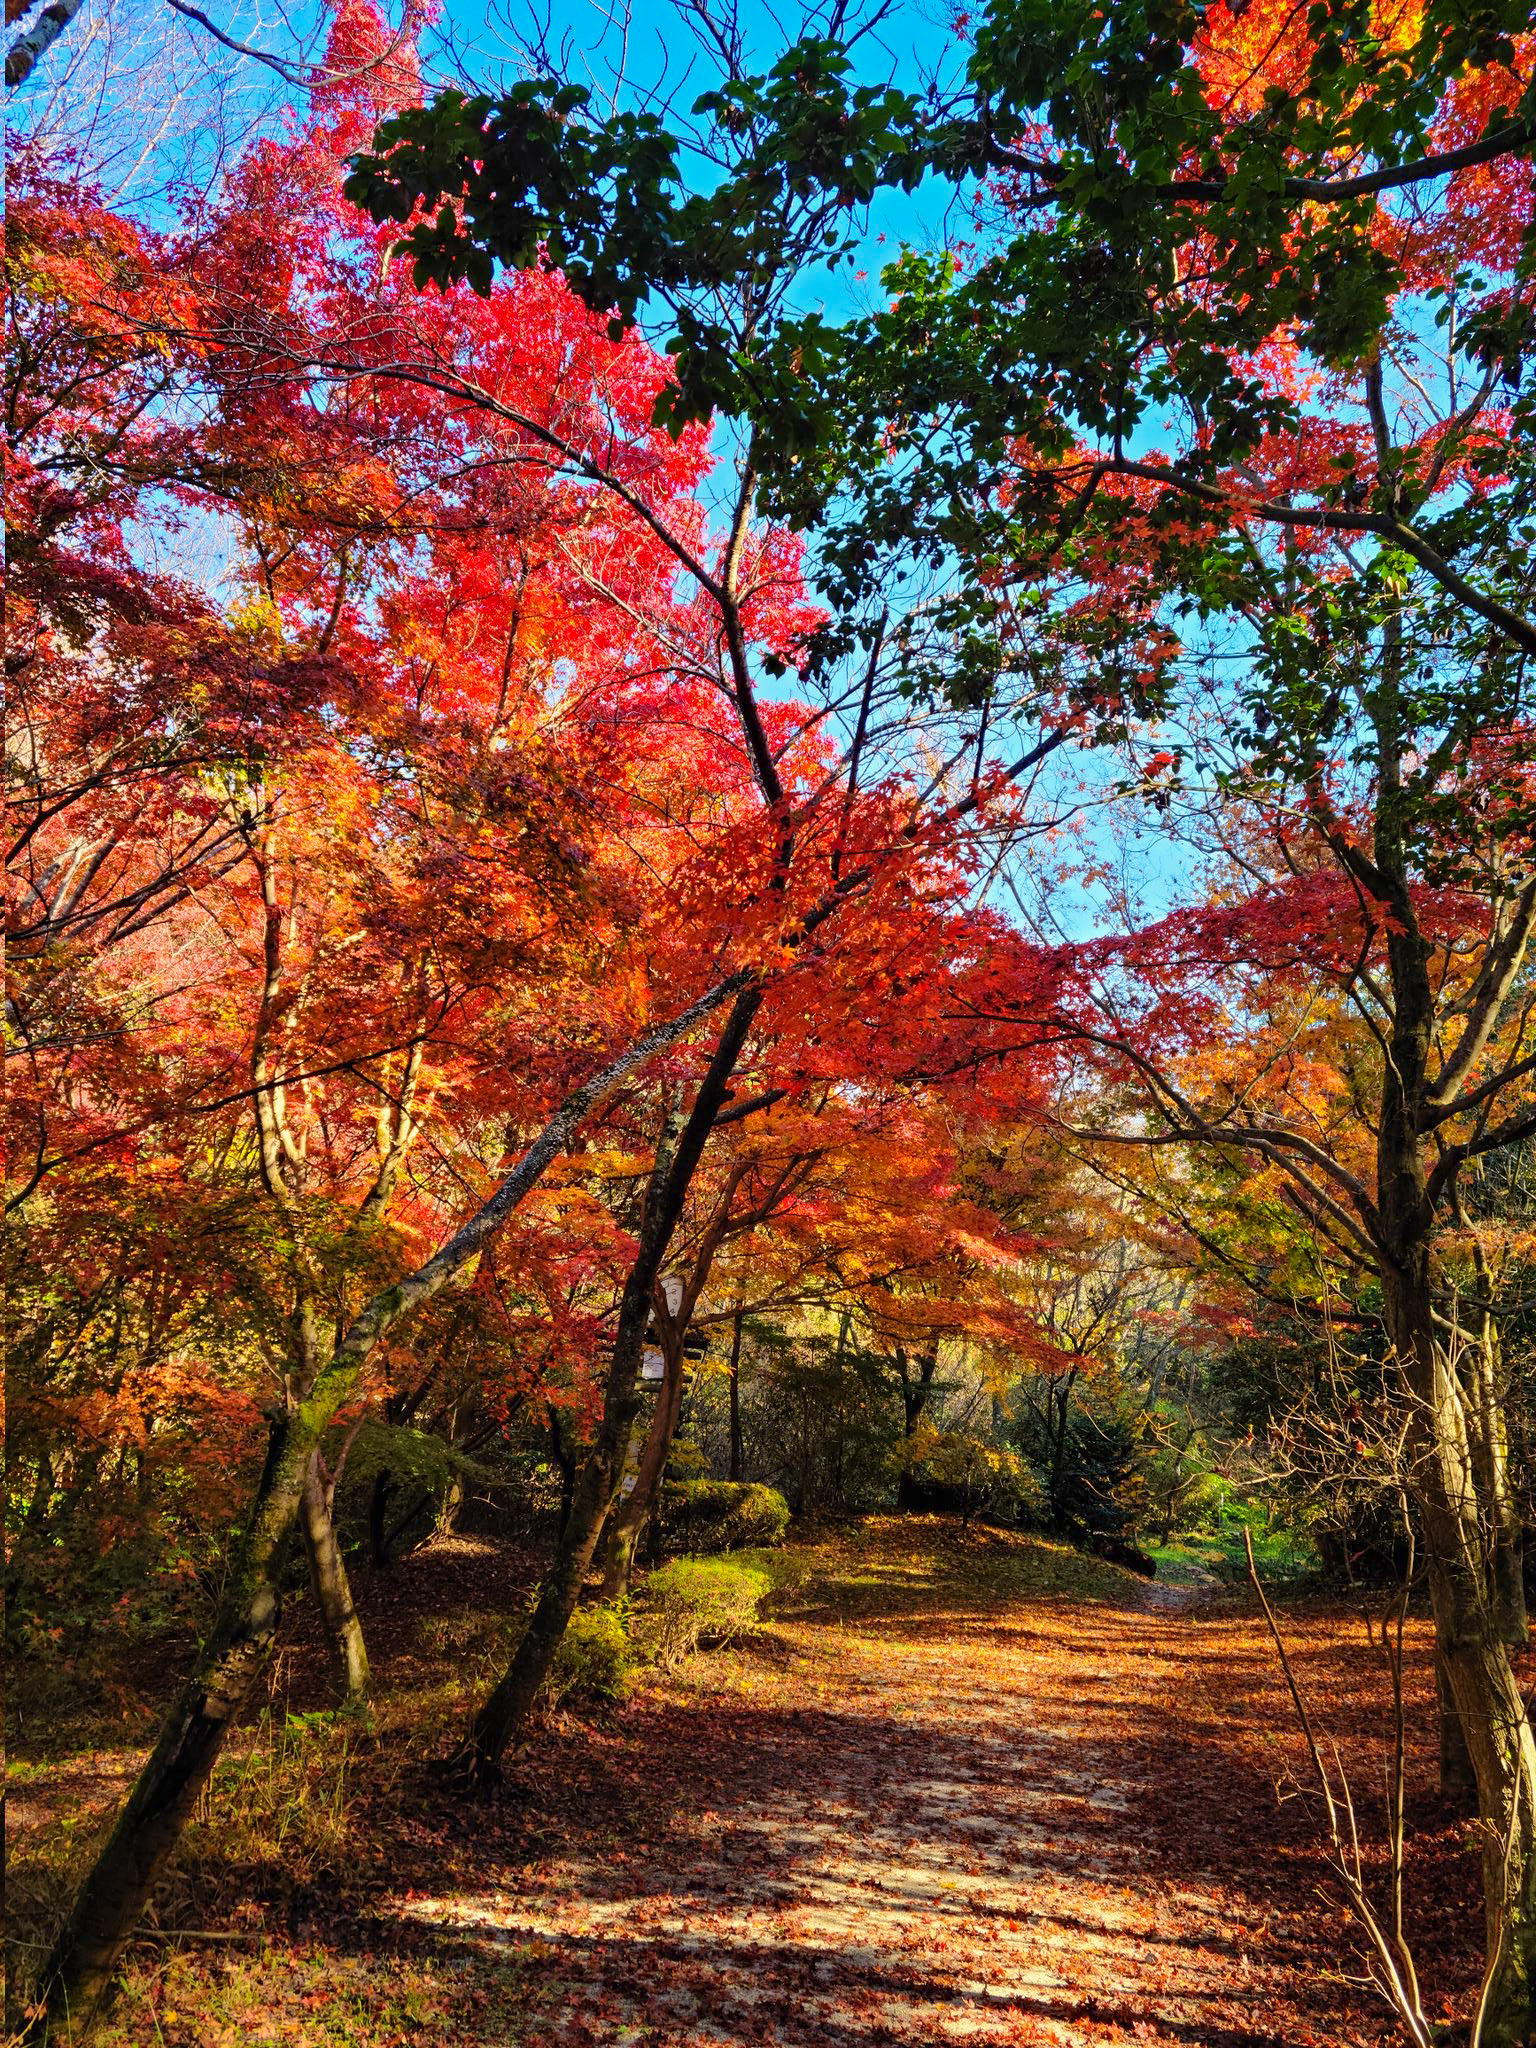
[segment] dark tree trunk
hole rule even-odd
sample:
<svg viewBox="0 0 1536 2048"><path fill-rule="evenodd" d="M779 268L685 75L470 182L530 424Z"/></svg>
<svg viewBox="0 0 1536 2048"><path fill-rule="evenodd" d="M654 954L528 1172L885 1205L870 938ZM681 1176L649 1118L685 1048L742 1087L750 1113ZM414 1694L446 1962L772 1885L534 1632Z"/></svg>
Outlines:
<svg viewBox="0 0 1536 2048"><path fill-rule="evenodd" d="M1477 1292L1473 1307L1476 1326L1469 1335L1463 1376L1478 1487L1489 1526L1491 1587L1497 1626L1502 1639L1513 1648L1525 1649L1530 1639L1523 1570L1524 1532L1510 1481L1508 1436L1503 1397L1499 1334L1495 1313L1493 1278L1480 1242L1473 1238Z"/></svg>
<svg viewBox="0 0 1536 2048"><path fill-rule="evenodd" d="M1432 1251L1437 1223L1425 1163L1426 1078L1435 1012L1428 953L1407 887L1400 885L1391 904L1399 926L1387 938L1394 1008L1390 1058L1384 1066L1377 1166L1380 1262L1387 1332L1411 1415L1412 1485L1422 1529L1442 1679L1455 1708L1476 1783L1482 1838L1486 1945L1497 1957L1483 2036L1489 2048L1513 2048L1536 2032L1536 1744L1502 1630L1489 1572L1491 1504L1480 1497L1473 1421L1457 1366L1436 1326Z"/></svg>
<svg viewBox="0 0 1536 2048"><path fill-rule="evenodd" d="M619 1482L623 1458L641 1399L637 1382L655 1285L690 1184L762 998L759 988L750 987L737 996L676 1148L659 1154L648 1191L637 1254L626 1279L597 1438L575 1486L570 1521L527 1628L508 1667L482 1705L466 1744L449 1765L477 1784L498 1782L502 1755L527 1718L574 1611Z"/></svg>
<svg viewBox="0 0 1536 2048"><path fill-rule="evenodd" d="M1049 1410L1053 1423L1050 1475L1048 1489L1051 1526L1054 1533L1061 1533L1066 1519L1064 1501L1066 1481L1066 1458L1071 1397L1076 1376L1076 1368L1071 1368L1049 1384L1048 1393Z"/></svg>
<svg viewBox="0 0 1536 2048"><path fill-rule="evenodd" d="M621 1493L608 1519L600 1597L605 1601L615 1601L628 1591L637 1549L656 1499L681 1412L683 1385L683 1357L680 1344L669 1334L666 1346L666 1370L634 1472L634 1486L627 1494Z"/></svg>
<svg viewBox="0 0 1536 2048"><path fill-rule="evenodd" d="M1483 1838L1485 1916L1490 1954L1497 1945L1500 1959L1483 2038L1491 2044L1524 2043L1536 2022L1536 1746L1503 1636L1488 1574L1464 1398L1453 1362L1435 1337L1428 1260L1424 1258L1386 1278L1388 1324L1416 1414L1414 1484L1424 1538L1443 1685L1454 1707L1475 1783ZM1442 1736L1442 1756L1458 1778L1461 1774L1460 1750Z"/></svg>

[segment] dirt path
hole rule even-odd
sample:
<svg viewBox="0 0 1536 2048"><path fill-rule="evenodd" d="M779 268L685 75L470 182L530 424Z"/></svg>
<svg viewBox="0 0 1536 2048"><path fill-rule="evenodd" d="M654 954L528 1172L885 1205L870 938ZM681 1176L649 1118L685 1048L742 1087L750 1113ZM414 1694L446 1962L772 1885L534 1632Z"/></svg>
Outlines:
<svg viewBox="0 0 1536 2048"><path fill-rule="evenodd" d="M903 1587L900 1567L879 1568L864 1614L783 1621L739 1667L728 1696L682 1693L626 1715L626 1753L645 1757L666 1818L638 1831L604 1817L609 1786L595 1785L585 1817L545 1829L547 1851L483 1887L397 1897L393 1909L411 1928L516 1966L531 2004L526 2043L637 2048L863 2047L867 2044L1143 2042L1225 2048L1374 2039L1375 2024L1350 2029L1303 1984L1282 1871L1266 1871L1258 1841L1276 1827L1272 1789L1201 1772L1199 1743L1169 1746L1169 1734L1210 1709L1223 1672L1221 1636L1194 1616L1189 1591L1155 1588L1132 1606L1056 1598L971 1601L957 1587Z"/></svg>

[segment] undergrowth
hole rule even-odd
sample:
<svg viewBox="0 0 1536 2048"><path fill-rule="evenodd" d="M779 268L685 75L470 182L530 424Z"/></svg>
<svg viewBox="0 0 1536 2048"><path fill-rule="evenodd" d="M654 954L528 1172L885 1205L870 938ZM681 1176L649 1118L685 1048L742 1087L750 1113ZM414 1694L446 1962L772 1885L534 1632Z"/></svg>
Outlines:
<svg viewBox="0 0 1536 2048"><path fill-rule="evenodd" d="M665 1673L703 1646L728 1647L756 1629L760 1609L772 1585L767 1572L734 1558L675 1559L649 1575L640 1593L640 1610L635 1623L635 1643L643 1655Z"/></svg>

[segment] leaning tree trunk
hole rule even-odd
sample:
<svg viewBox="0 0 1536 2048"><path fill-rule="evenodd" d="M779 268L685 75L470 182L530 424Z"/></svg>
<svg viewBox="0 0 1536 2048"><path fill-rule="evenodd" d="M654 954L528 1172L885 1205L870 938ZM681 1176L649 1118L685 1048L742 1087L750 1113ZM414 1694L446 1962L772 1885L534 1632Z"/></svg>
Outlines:
<svg viewBox="0 0 1536 2048"><path fill-rule="evenodd" d="M354 1605L349 1579L335 1531L331 1488L325 1482L318 1451L310 1460L300 1505L300 1521L313 1589L336 1666L344 1700L349 1705L359 1705L367 1698L369 1669L363 1630Z"/></svg>
<svg viewBox="0 0 1536 2048"><path fill-rule="evenodd" d="M695 1171L762 998L759 988L749 987L736 998L675 1149L660 1147L648 1189L636 1256L626 1278L597 1437L574 1490L571 1514L555 1560L509 1665L480 1708L465 1744L450 1760L449 1769L474 1784L490 1786L500 1781L502 1756L527 1719L569 1624L614 1498L626 1450L641 1401L638 1378L654 1288Z"/></svg>
<svg viewBox="0 0 1536 2048"><path fill-rule="evenodd" d="M65 2028L76 2043L87 2040L101 2015L116 1964L271 1650L280 1608L277 1578L283 1552L299 1514L308 1467L338 1409L351 1397L370 1354L388 1331L441 1288L484 1248L568 1142L591 1109L653 1053L671 1044L731 995L739 1005L746 977L740 974L717 984L685 1009L647 1033L567 1096L488 1201L424 1264L374 1295L347 1331L307 1396L275 1424L264 1469L228 1583L198 1661L81 1889L37 1982L38 2016L28 2031L33 2041Z"/></svg>
<svg viewBox="0 0 1536 2048"><path fill-rule="evenodd" d="M39 1987L43 2010L30 2035L37 2040L67 2026L72 2040L87 2040L100 2017L119 1957L269 1655L281 1607L277 1579L324 1423L303 1405L275 1425L265 1471L236 1564L201 1656L83 1886L44 1967Z"/></svg>

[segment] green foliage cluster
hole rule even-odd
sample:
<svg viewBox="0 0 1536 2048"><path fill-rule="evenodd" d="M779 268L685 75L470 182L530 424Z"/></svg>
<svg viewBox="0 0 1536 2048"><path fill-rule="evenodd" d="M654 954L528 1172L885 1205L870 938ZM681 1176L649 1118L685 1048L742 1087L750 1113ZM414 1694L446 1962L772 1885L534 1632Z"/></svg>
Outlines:
<svg viewBox="0 0 1536 2048"><path fill-rule="evenodd" d="M544 1686L544 1699L553 1710L562 1708L592 1712L621 1704L632 1686L638 1661L625 1610L616 1603L579 1608L573 1615L557 1651Z"/></svg>
<svg viewBox="0 0 1536 2048"><path fill-rule="evenodd" d="M796 1517L874 1512L892 1503L894 1458L902 1440L900 1405L888 1362L858 1342L855 1334L815 1328L792 1330L754 1319L747 1323L740 1384L740 1420L746 1471L778 1492ZM718 1376L702 1380L691 1397L692 1429L714 1472L725 1471L729 1454L726 1382Z"/></svg>
<svg viewBox="0 0 1536 2048"><path fill-rule="evenodd" d="M1015 1422L1015 1442L1042 1489L1045 1524L1058 1534L1076 1538L1125 1535L1139 1526L1146 1500L1142 1442L1134 1419L1111 1404L1089 1399L1070 1409L1058 1436L1052 1424L1026 1405L1019 1409Z"/></svg>
<svg viewBox="0 0 1536 2048"><path fill-rule="evenodd" d="M671 1545L688 1552L733 1550L749 1546L773 1546L783 1541L791 1513L782 1493L766 1485L704 1478L667 1482L662 1489L663 1538Z"/></svg>
<svg viewBox="0 0 1536 2048"><path fill-rule="evenodd" d="M704 1645L725 1646L750 1633L757 1623L760 1608L772 1586L767 1572L727 1558L677 1558L650 1574L641 1591L633 1636L647 1658L665 1672Z"/></svg>
<svg viewBox="0 0 1536 2048"><path fill-rule="evenodd" d="M967 1522L978 1512L1011 1523L1040 1523L1047 1509L1047 1496L1039 1477L1014 1450L962 1429L940 1429L922 1425L904 1445L901 1466L927 1493L945 1496Z"/></svg>
<svg viewBox="0 0 1536 2048"><path fill-rule="evenodd" d="M412 1484L435 1499L446 1494L456 1479L486 1477L485 1468L467 1457L445 1438L418 1427L395 1424L381 1419L369 1419L358 1431L347 1453L344 1484L348 1495L361 1495L384 1472L397 1482Z"/></svg>
<svg viewBox="0 0 1536 2048"><path fill-rule="evenodd" d="M1242 1498L1228 1483L1213 1478L1211 1491L1216 1503L1200 1523L1191 1525L1177 1541L1150 1547L1160 1577L1174 1584L1215 1580L1228 1584L1242 1584L1249 1576L1244 1532L1252 1541L1256 1568L1265 1587L1276 1588L1317 1580L1319 1551L1306 1528L1275 1514L1263 1503Z"/></svg>
<svg viewBox="0 0 1536 2048"><path fill-rule="evenodd" d="M649 1664L666 1673L703 1646L722 1647L738 1640L756 1626L760 1607L772 1588L771 1574L760 1566L718 1556L673 1559L650 1574L634 1599L577 1608L563 1637L540 1696L546 1708L588 1715L602 1713L625 1702L642 1665ZM741 1489L766 1494L767 1488Z"/></svg>

